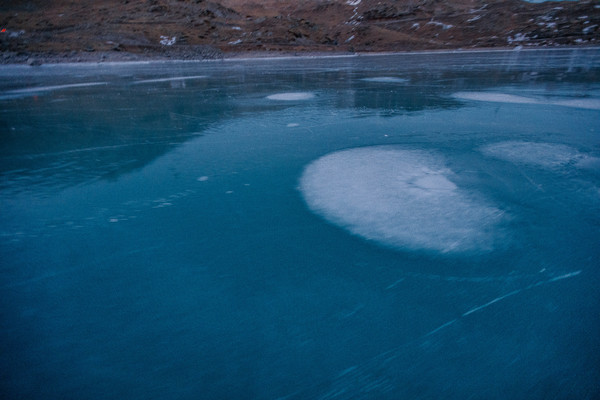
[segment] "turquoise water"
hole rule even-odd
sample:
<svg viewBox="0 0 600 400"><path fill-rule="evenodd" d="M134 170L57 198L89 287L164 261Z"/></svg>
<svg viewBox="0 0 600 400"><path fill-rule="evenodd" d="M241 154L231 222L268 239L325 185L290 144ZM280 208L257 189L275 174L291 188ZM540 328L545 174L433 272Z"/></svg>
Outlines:
<svg viewBox="0 0 600 400"><path fill-rule="evenodd" d="M0 68L0 278L1 289L0 380L5 398L52 399L279 399L496 399L597 398L600 394L599 340L600 170L600 53L599 49L467 53L433 53L310 59L246 60L192 63L101 64L33 67L7 66Z"/></svg>

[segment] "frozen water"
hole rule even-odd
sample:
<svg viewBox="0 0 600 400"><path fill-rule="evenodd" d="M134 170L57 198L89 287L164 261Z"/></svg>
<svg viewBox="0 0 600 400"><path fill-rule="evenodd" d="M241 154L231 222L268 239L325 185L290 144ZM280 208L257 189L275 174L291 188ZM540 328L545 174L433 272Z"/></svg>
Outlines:
<svg viewBox="0 0 600 400"><path fill-rule="evenodd" d="M578 108L597 110L600 110L600 99L594 98L584 98L560 99L534 98L523 96L503 93L489 92L458 92L453 94L454 98L465 100L488 102L513 103L516 104L528 104L551 105Z"/></svg>
<svg viewBox="0 0 600 400"><path fill-rule="evenodd" d="M600 110L600 99L592 98L576 98L578 99L560 100L556 100L549 102L549 104L568 107L587 109L596 110Z"/></svg>
<svg viewBox="0 0 600 400"><path fill-rule="evenodd" d="M377 77L363 78L362 80L367 82L388 83L404 83L408 82L408 80L404 78L394 77L380 76L382 77Z"/></svg>
<svg viewBox="0 0 600 400"><path fill-rule="evenodd" d="M481 149L484 154L516 163L536 165L541 167L554 169L570 165L583 168L594 169L600 161L600 159L583 154L573 148L562 144L529 142L509 141L492 144L485 146Z"/></svg>
<svg viewBox="0 0 600 400"><path fill-rule="evenodd" d="M395 147L368 147L341 151L323 157L310 164L303 173L300 186L308 206L316 213L358 235L385 245L400 248L434 250L442 252L488 251L493 249L496 226L502 219L501 210L478 199L472 194L457 187L451 180L453 173L444 166L443 160L438 156L421 151L400 149Z"/></svg>
<svg viewBox="0 0 600 400"><path fill-rule="evenodd" d="M600 50L586 49L412 53L389 55L230 60L211 62L172 62L47 64L37 67L6 65L0 68L0 95L22 90L0 100L0 285L2 296L0 342L0 385L4 398L100 400L121 397L136 399L366 399L465 398L546 400L549 392L558 399L600 399L598 354L600 323L599 219L600 211L600 118L592 103L600 98ZM463 100L451 96L455 93L493 94L506 103ZM364 82L365 77L402 78L410 82ZM577 108L550 104L582 100Z"/></svg>
<svg viewBox="0 0 600 400"><path fill-rule="evenodd" d="M272 100L287 101L291 101L308 100L314 97L314 93L304 92L292 92L290 93L280 93L267 96L268 99Z"/></svg>
<svg viewBox="0 0 600 400"><path fill-rule="evenodd" d="M31 87L9 90L0 93L0 100L5 99L17 98L21 97L32 96L49 92L62 90L66 89L88 87L94 86L107 85L107 82L86 82L82 83L78 83L58 85Z"/></svg>
<svg viewBox="0 0 600 400"><path fill-rule="evenodd" d="M508 94L502 93L478 92L457 92L452 96L458 99L478 101L493 102L511 103L520 104L539 104L539 101L535 99L522 96Z"/></svg>
<svg viewBox="0 0 600 400"><path fill-rule="evenodd" d="M208 77L205 75L196 75L192 76L172 77L162 78L150 79L135 81L132 83L137 84L157 83L164 82L180 81L191 80L202 79Z"/></svg>

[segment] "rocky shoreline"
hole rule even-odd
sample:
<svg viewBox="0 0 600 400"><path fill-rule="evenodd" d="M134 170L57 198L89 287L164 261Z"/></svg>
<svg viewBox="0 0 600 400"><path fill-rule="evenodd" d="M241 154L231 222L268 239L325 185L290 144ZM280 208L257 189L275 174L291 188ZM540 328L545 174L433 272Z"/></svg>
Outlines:
<svg viewBox="0 0 600 400"><path fill-rule="evenodd" d="M167 54L140 54L124 52L118 53L105 52L58 54L49 54L39 53L29 54L25 53L17 54L3 54L0 60L0 65L27 65L33 67L50 64L67 64L90 63L94 64L109 63L135 62L196 61L238 60L249 59L282 58L296 57L300 58L313 57L342 57L416 53L478 52L501 51L516 51L582 49L592 49L600 51L600 46L557 46L555 47L539 47L535 48L509 47L478 48L472 49L416 50L404 52L343 52L295 51L259 51L237 52L221 52L217 51L206 54L201 54L184 52L180 53L175 52Z"/></svg>

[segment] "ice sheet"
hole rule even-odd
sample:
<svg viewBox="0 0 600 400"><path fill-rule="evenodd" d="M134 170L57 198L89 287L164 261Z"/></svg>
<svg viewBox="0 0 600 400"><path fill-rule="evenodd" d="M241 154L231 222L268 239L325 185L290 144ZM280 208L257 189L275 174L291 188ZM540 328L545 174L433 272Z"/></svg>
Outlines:
<svg viewBox="0 0 600 400"><path fill-rule="evenodd" d="M150 79L135 81L132 83L135 84L158 83L165 82L181 81L190 80L203 79L207 77L206 75L196 75L192 76L172 77L163 78L151 79Z"/></svg>
<svg viewBox="0 0 600 400"><path fill-rule="evenodd" d="M0 99L8 99L26 97L47 92L75 88L95 86L103 85L107 85L109 82L89 82L85 83L78 83L59 85L46 86L32 87L10 90L0 93Z"/></svg>
<svg viewBox="0 0 600 400"><path fill-rule="evenodd" d="M394 77L380 76L382 77L377 77L365 78L361 80L368 82L389 83L404 83L408 82L408 80L403 78Z"/></svg>
<svg viewBox="0 0 600 400"><path fill-rule="evenodd" d="M568 107L588 109L595 110L600 110L600 99L590 98L577 98L579 99L559 100L555 101L550 104Z"/></svg>
<svg viewBox="0 0 600 400"><path fill-rule="evenodd" d="M312 211L355 234L384 245L399 248L434 250L440 252L491 251L498 233L497 225L504 219L500 209L483 201L475 194L459 188L452 181L453 172L445 167L442 157L422 151L404 149L394 146L379 146L346 150L326 155L307 166L301 178L300 187L306 202Z"/></svg>
<svg viewBox="0 0 600 400"><path fill-rule="evenodd" d="M600 159L584 154L569 146L562 144L533 142L511 141L506 141L485 146L481 148L482 152L487 155L515 163L533 165L550 169L555 169L568 166L589 169L596 169L600 163Z"/></svg>
<svg viewBox="0 0 600 400"><path fill-rule="evenodd" d="M536 98L510 94L494 92L458 92L453 94L454 98L465 100L488 102L508 103L519 104L527 104L550 105L577 108L596 110L600 110L600 99L584 97L580 98L555 99L543 98Z"/></svg>
<svg viewBox="0 0 600 400"><path fill-rule="evenodd" d="M267 96L268 99L272 100L285 101L289 101L308 100L313 98L314 94L310 92L291 92L289 93L279 93Z"/></svg>
<svg viewBox="0 0 600 400"><path fill-rule="evenodd" d="M457 92L452 96L459 99L468 100L491 102L513 103L518 104L539 104L539 101L535 99L522 96L508 94L502 93L478 92Z"/></svg>

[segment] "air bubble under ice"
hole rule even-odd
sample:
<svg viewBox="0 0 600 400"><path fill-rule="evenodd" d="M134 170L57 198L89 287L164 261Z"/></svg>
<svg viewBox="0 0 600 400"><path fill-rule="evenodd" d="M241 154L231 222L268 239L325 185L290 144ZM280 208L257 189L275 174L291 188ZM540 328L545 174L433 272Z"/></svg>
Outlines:
<svg viewBox="0 0 600 400"><path fill-rule="evenodd" d="M344 150L327 155L313 162L307 166L300 180L300 189L309 208L315 213L355 234L383 245L396 248L431 250L447 253L453 252L492 251L500 230L499 225L503 218L503 211L489 204L476 194L460 188L452 180L453 172L446 167L441 157L424 151L408 150L393 146L380 146Z"/></svg>

